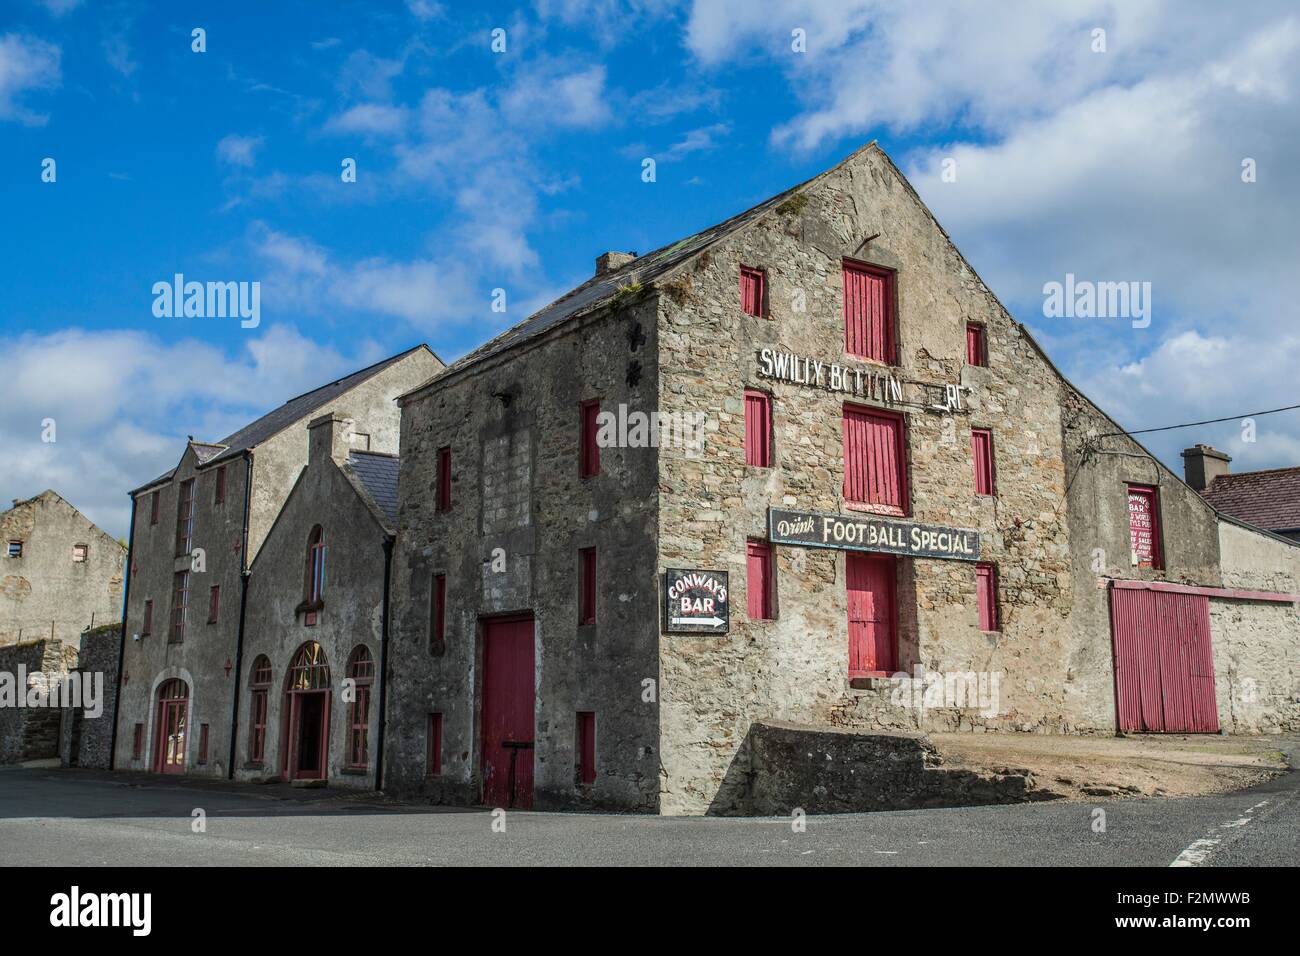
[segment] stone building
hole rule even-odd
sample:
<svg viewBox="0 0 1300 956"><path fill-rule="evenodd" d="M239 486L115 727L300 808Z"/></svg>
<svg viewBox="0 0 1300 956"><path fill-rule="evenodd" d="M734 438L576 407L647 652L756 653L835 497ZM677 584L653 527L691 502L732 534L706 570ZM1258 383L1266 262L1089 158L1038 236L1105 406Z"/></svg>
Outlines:
<svg viewBox="0 0 1300 956"><path fill-rule="evenodd" d="M90 627L117 622L121 617L126 549L51 489L32 498L15 501L0 519L0 623L0 645L36 639L50 639L67 643L75 649L83 631Z"/></svg>
<svg viewBox="0 0 1300 956"><path fill-rule="evenodd" d="M379 762L380 694L387 629L385 592L396 516L398 463L395 455L354 449L348 439L353 423L347 415L334 410L309 423L310 456L250 568L242 665L236 776L242 779L282 778L364 788L375 787Z"/></svg>
<svg viewBox="0 0 1300 956"><path fill-rule="evenodd" d="M753 776L751 732L765 722L853 731L950 729L1055 733L1300 727L1296 552L1291 542L1225 518L1070 385L971 268L889 158L872 143L830 170L723 223L645 256L606 253L591 280L404 395L385 778L390 788L448 803L629 809L665 813L731 812L745 805Z"/></svg>
<svg viewBox="0 0 1300 956"><path fill-rule="evenodd" d="M346 438L351 452L397 453L400 417L394 398L444 367L427 346L422 345L297 397L217 443L190 441L175 468L133 492L130 568L113 761L115 768L230 776L232 743L238 748L234 716L251 658L241 655L246 620L268 629L256 637L268 648L275 647L272 626L288 630L291 624L279 615L278 596L261 590L273 603L267 609L244 601L250 569L309 460L309 422L330 411L345 412L353 421ZM273 660L272 673L284 678L289 660Z"/></svg>

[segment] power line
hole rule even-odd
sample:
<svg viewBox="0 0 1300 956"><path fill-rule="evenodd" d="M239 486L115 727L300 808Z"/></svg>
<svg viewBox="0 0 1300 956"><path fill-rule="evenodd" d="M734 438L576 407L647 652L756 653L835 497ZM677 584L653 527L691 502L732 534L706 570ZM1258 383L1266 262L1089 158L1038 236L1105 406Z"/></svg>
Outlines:
<svg viewBox="0 0 1300 956"><path fill-rule="evenodd" d="M1103 434L1100 438L1142 434L1172 430L1189 427L1227 422L1256 417L1292 410L1300 409L1300 404L1265 411L1229 416L1223 418L1144 429Z"/></svg>

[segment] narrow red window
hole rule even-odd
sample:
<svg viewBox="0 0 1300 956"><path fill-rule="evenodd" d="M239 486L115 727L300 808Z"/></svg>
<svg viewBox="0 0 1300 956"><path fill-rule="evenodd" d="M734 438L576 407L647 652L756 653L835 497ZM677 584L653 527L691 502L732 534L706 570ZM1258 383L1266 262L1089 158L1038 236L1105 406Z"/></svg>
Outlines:
<svg viewBox="0 0 1300 956"><path fill-rule="evenodd" d="M132 756L134 760L138 760L142 757L144 727L143 723L134 723Z"/></svg>
<svg viewBox="0 0 1300 956"><path fill-rule="evenodd" d="M982 428L973 428L971 437L972 454L976 495L991 496L995 494L993 443L991 430Z"/></svg>
<svg viewBox="0 0 1300 956"><path fill-rule="evenodd" d="M194 512L194 479L190 478L180 485L180 497L178 506L176 536L176 555L190 554L192 544Z"/></svg>
<svg viewBox="0 0 1300 956"><path fill-rule="evenodd" d="M743 266L740 270L740 290L742 311L752 316L761 317L765 314L765 273L761 270Z"/></svg>
<svg viewBox="0 0 1300 956"><path fill-rule="evenodd" d="M983 367L987 366L987 348L985 334L985 328L981 325L969 322L966 327L966 344L967 356L966 361L968 365Z"/></svg>
<svg viewBox="0 0 1300 956"><path fill-rule="evenodd" d="M596 548L586 548L579 551L580 576L580 590L579 623L584 625L589 624L594 624L596 620Z"/></svg>
<svg viewBox="0 0 1300 956"><path fill-rule="evenodd" d="M358 645L353 651L348 664L348 677L354 681L354 697L349 707L348 766L354 769L364 769L368 764L368 737L370 696L374 673L373 657L364 645Z"/></svg>
<svg viewBox="0 0 1300 956"><path fill-rule="evenodd" d="M451 508L451 449L449 445L439 449L437 453L437 477L436 510L440 512L448 512Z"/></svg>
<svg viewBox="0 0 1300 956"><path fill-rule="evenodd" d="M188 601L190 572L184 571L174 574L171 629L169 643L178 643L183 642L184 638Z"/></svg>
<svg viewBox="0 0 1300 956"><path fill-rule="evenodd" d="M590 400L582 403L580 407L580 476L584 478L597 476L600 472L600 452L598 442L598 422L600 411L599 400Z"/></svg>
<svg viewBox="0 0 1300 956"><path fill-rule="evenodd" d="M159 522L160 514L160 490L155 490L151 496L150 524L155 525Z"/></svg>
<svg viewBox="0 0 1300 956"><path fill-rule="evenodd" d="M220 585L212 585L210 589L208 624L213 624L218 623L220 602Z"/></svg>
<svg viewBox="0 0 1300 956"><path fill-rule="evenodd" d="M203 723L200 727L199 745L197 763L203 765L207 763L208 759L209 735L209 724Z"/></svg>
<svg viewBox="0 0 1300 956"><path fill-rule="evenodd" d="M744 407L745 417L744 447L746 464L758 467L772 467L772 440L771 397L765 393L754 390L746 390Z"/></svg>
<svg viewBox="0 0 1300 956"><path fill-rule="evenodd" d="M764 541L750 540L747 544L747 607L748 615L751 620L775 620L775 582L773 572L772 552L770 544Z"/></svg>
<svg viewBox="0 0 1300 956"><path fill-rule="evenodd" d="M215 481L214 504L220 504L224 503L226 494L226 466L222 465L217 468Z"/></svg>
<svg viewBox="0 0 1300 956"><path fill-rule="evenodd" d="M901 415L867 409L859 406L845 405L843 412L843 436L845 467L844 498L850 503L869 506L885 513L904 515L907 510L907 490L905 468L906 443L904 421Z"/></svg>
<svg viewBox="0 0 1300 956"><path fill-rule="evenodd" d="M590 786L595 782L596 776L595 753L595 712L578 712L576 724L576 777L580 786Z"/></svg>
<svg viewBox="0 0 1300 956"><path fill-rule="evenodd" d="M323 528L319 525L315 525L309 535L305 567L304 602L302 608L304 612L304 626L314 626L317 622L317 615L323 604L323 593L325 578L325 567L327 552L323 537Z"/></svg>
<svg viewBox="0 0 1300 956"><path fill-rule="evenodd" d="M1000 631L997 597L997 577L995 565L981 563L976 565L976 573L979 625L981 631Z"/></svg>
<svg viewBox="0 0 1300 956"><path fill-rule="evenodd" d="M264 760L265 750L268 707L268 693L272 678L272 671L269 659L264 655L259 655L253 664L250 686L251 691L249 757L250 762L259 764Z"/></svg>
<svg viewBox="0 0 1300 956"><path fill-rule="evenodd" d="M443 715L439 713L429 713L427 740L428 751L427 756L427 773L431 776L437 776L441 774L442 768L443 732Z"/></svg>
<svg viewBox="0 0 1300 956"><path fill-rule="evenodd" d="M144 618L141 632L141 636L148 636L152 634L153 612L153 600L146 600L144 608Z"/></svg>
<svg viewBox="0 0 1300 956"><path fill-rule="evenodd" d="M853 355L889 364L894 362L893 322L894 276L892 272L846 261L843 265L844 300L843 305L846 334L846 351Z"/></svg>
<svg viewBox="0 0 1300 956"><path fill-rule="evenodd" d="M1159 569L1163 567L1158 494L1156 488L1149 486L1129 485L1127 490L1132 566Z"/></svg>
<svg viewBox="0 0 1300 956"><path fill-rule="evenodd" d="M430 634L431 648L440 645L445 639L446 589L446 578L444 574L433 575L430 602Z"/></svg>

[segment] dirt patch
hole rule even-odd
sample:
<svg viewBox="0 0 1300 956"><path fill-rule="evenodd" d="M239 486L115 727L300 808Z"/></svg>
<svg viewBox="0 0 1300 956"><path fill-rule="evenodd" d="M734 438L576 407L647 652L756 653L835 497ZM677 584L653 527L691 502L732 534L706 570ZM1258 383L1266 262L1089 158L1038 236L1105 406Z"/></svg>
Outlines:
<svg viewBox="0 0 1300 956"><path fill-rule="evenodd" d="M1192 796L1230 791L1255 785L1287 770L1278 738L1193 735L1148 735L1117 737L1073 737L1042 735L964 733L927 735L941 756L943 769L966 770L980 774L1025 774L1039 799L1051 797L1083 801L1126 796Z"/></svg>

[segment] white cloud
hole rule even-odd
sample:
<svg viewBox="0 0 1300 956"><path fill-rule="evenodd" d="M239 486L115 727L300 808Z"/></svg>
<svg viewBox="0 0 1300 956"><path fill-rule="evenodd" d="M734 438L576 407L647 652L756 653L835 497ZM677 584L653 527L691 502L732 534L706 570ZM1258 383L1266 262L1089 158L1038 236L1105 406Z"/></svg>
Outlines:
<svg viewBox="0 0 1300 956"><path fill-rule="evenodd" d="M48 120L48 115L29 110L18 101L24 95L37 90L50 90L58 87L61 81L60 64L61 52L59 47L34 37L11 33L0 37L0 120L14 120L27 125L44 125Z"/></svg>
<svg viewBox="0 0 1300 956"><path fill-rule="evenodd" d="M129 521L128 491L172 467L182 452L186 435L216 441L287 399L377 360L382 350L364 337L350 357L304 338L294 328L279 324L252 338L233 358L211 343L195 338L167 342L155 335L139 331L69 329L45 335L27 334L0 340L0 349L12 364L6 384L6 414L0 422L0 439L7 451L0 459L0 499L26 498L52 486L113 536L126 535ZM43 420L54 419L56 441L42 442Z"/></svg>
<svg viewBox="0 0 1300 956"><path fill-rule="evenodd" d="M221 139L217 144L216 155L223 162L229 165L247 168L253 167L255 163L255 153L263 141L261 137L251 137L234 134L229 134Z"/></svg>
<svg viewBox="0 0 1300 956"><path fill-rule="evenodd" d="M517 75L512 83L501 95L500 108L505 119L514 124L544 127L593 127L607 122L611 116L605 90L606 71L604 66L595 66L575 71L567 71L557 62L531 64Z"/></svg>
<svg viewBox="0 0 1300 956"><path fill-rule="evenodd" d="M394 136L402 133L410 121L410 113L406 108L378 103L364 103L352 107L327 122L326 131L347 134L353 133Z"/></svg>
<svg viewBox="0 0 1300 956"><path fill-rule="evenodd" d="M41 0L41 5L52 15L56 17L60 17L80 6L82 0Z"/></svg>

